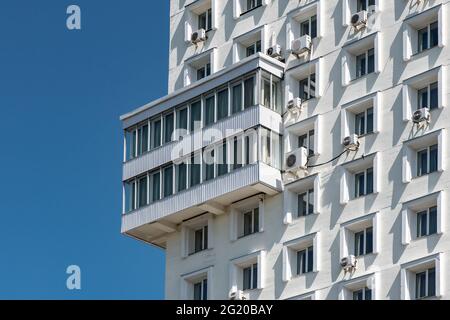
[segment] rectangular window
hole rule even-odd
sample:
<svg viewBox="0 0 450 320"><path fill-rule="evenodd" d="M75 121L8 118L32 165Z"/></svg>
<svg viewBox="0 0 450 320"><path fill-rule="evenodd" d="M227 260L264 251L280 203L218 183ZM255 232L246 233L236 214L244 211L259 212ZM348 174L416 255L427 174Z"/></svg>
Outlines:
<svg viewBox="0 0 450 320"><path fill-rule="evenodd" d="M207 279L205 279L195 284L194 285L194 299L195 301L199 301L203 300L206 301L207 299Z"/></svg>
<svg viewBox="0 0 450 320"><path fill-rule="evenodd" d="M228 173L228 169L227 150L227 145L225 142L223 145L219 147L217 161L218 159L218 176L220 176L224 175Z"/></svg>
<svg viewBox="0 0 450 320"><path fill-rule="evenodd" d="M236 136L233 140L233 170L235 170L241 167L242 167L242 139L237 137Z"/></svg>
<svg viewBox="0 0 450 320"><path fill-rule="evenodd" d="M305 193L299 194L298 197L298 217L301 217L310 215L314 213L314 191L315 190L311 189Z"/></svg>
<svg viewBox="0 0 450 320"><path fill-rule="evenodd" d="M419 30L418 31L418 51L419 53L423 51L434 47L438 45L438 22L436 21Z"/></svg>
<svg viewBox="0 0 450 320"><path fill-rule="evenodd" d="M429 297L434 297L436 294L436 281L435 268L431 268L424 271L425 272L416 273L416 299L421 299Z"/></svg>
<svg viewBox="0 0 450 320"><path fill-rule="evenodd" d="M251 56L256 53L261 52L261 40L259 40L257 41L246 48L246 57L247 57Z"/></svg>
<svg viewBox="0 0 450 320"><path fill-rule="evenodd" d="M213 124L215 121L215 96L213 95L208 97L205 99L205 103L204 122L205 126L207 126Z"/></svg>
<svg viewBox="0 0 450 320"><path fill-rule="evenodd" d="M353 300L372 300L372 290L366 287L359 290L353 291Z"/></svg>
<svg viewBox="0 0 450 320"><path fill-rule="evenodd" d="M257 289L258 266L258 265L254 264L250 266L243 269L243 290L252 290Z"/></svg>
<svg viewBox="0 0 450 320"><path fill-rule="evenodd" d="M437 171L438 167L438 145L434 145L432 146L431 146L426 149L417 152L417 176L423 176Z"/></svg>
<svg viewBox="0 0 450 320"><path fill-rule="evenodd" d="M251 235L259 232L259 210L260 209L256 208L254 210L247 212L243 214L243 229L244 229L243 233L243 237Z"/></svg>
<svg viewBox="0 0 450 320"><path fill-rule="evenodd" d="M200 184L201 180L201 168L200 155L192 155L191 157L190 170L190 187L193 187Z"/></svg>
<svg viewBox="0 0 450 320"><path fill-rule="evenodd" d="M162 143L162 128L161 119L159 118L152 122L152 149L160 147Z"/></svg>
<svg viewBox="0 0 450 320"><path fill-rule="evenodd" d="M217 116L217 120L220 120L224 118L228 117L228 89L224 89L224 90L218 92L218 105Z"/></svg>
<svg viewBox="0 0 450 320"><path fill-rule="evenodd" d="M137 185L136 181L131 181L133 182L127 182L124 184L125 192L125 212L127 213L132 211L136 209L136 191Z"/></svg>
<svg viewBox="0 0 450 320"><path fill-rule="evenodd" d="M201 101L197 101L197 102L192 103L190 109L190 128L191 132L192 132L201 128Z"/></svg>
<svg viewBox="0 0 450 320"><path fill-rule="evenodd" d="M359 78L367 74L373 73L375 70L375 53L374 49L371 49L366 52L356 57L356 78Z"/></svg>
<svg viewBox="0 0 450 320"><path fill-rule="evenodd" d="M314 251L313 246L311 246L303 250L298 251L297 254L297 275L300 275L308 273L313 271L314 259Z"/></svg>
<svg viewBox="0 0 450 320"><path fill-rule="evenodd" d="M242 110L242 84L240 83L232 87L232 114L239 112Z"/></svg>
<svg viewBox="0 0 450 320"><path fill-rule="evenodd" d="M313 39L317 37L317 16L315 15L300 23L300 34L301 36L308 35Z"/></svg>
<svg viewBox="0 0 450 320"><path fill-rule="evenodd" d="M246 6L247 10L245 11L249 11L261 6L262 6L262 0L247 0L247 8Z"/></svg>
<svg viewBox="0 0 450 320"><path fill-rule="evenodd" d="M357 0L357 12L359 12L363 10L366 10L366 12L369 8L369 6L374 6L375 4L375 0Z"/></svg>
<svg viewBox="0 0 450 320"><path fill-rule="evenodd" d="M194 231L194 253L197 253L206 250L208 247L208 226L205 226L201 228Z"/></svg>
<svg viewBox="0 0 450 320"><path fill-rule="evenodd" d="M437 233L437 207L432 207L424 211L417 213L417 236L418 238L427 236L432 235Z"/></svg>
<svg viewBox="0 0 450 320"><path fill-rule="evenodd" d="M138 128L138 156L143 154L148 151L148 142L149 130L148 124L146 124Z"/></svg>
<svg viewBox="0 0 450 320"><path fill-rule="evenodd" d="M215 167L214 162L215 154L214 149L204 150L204 155L203 160L205 168L204 171L205 175L204 180L207 181L214 179L215 175Z"/></svg>
<svg viewBox="0 0 450 320"><path fill-rule="evenodd" d="M373 253L373 228L371 227L359 232L355 233L355 245L354 243L355 249L355 256L361 256Z"/></svg>
<svg viewBox="0 0 450 320"><path fill-rule="evenodd" d="M212 28L212 11L213 10L209 9L207 11L203 13L198 16L198 29L203 29L207 31L211 30Z"/></svg>
<svg viewBox="0 0 450 320"><path fill-rule="evenodd" d="M438 84L439 83L436 82L432 83L426 87L419 90L418 91L418 109L424 108L428 108L431 110L436 109L439 107L438 102Z"/></svg>
<svg viewBox="0 0 450 320"><path fill-rule="evenodd" d="M163 170L164 174L164 197L168 197L172 195L173 193L173 168L171 165Z"/></svg>
<svg viewBox="0 0 450 320"><path fill-rule="evenodd" d="M205 78L211 74L211 67L210 63L207 63L206 65L198 69L197 70L197 80L201 80L201 79Z"/></svg>
<svg viewBox="0 0 450 320"><path fill-rule="evenodd" d="M255 105L254 98L255 93L254 95L255 90L254 88L255 84L255 80L254 77L253 77L246 79L244 82L244 107L245 109L251 107Z"/></svg>
<svg viewBox="0 0 450 320"><path fill-rule="evenodd" d="M152 203L161 199L161 177L160 172L159 172L152 174Z"/></svg>
<svg viewBox="0 0 450 320"><path fill-rule="evenodd" d="M176 175L177 181L177 192L179 192L187 189L187 167L186 163L182 163L178 165L177 166L177 177Z"/></svg>
<svg viewBox="0 0 450 320"><path fill-rule="evenodd" d="M299 97L300 97L302 101L306 101L316 97L315 89L315 85L316 77L315 73L310 75L306 78L299 81Z"/></svg>
<svg viewBox="0 0 450 320"><path fill-rule="evenodd" d="M143 177L138 180L138 190L139 188L138 197L138 204L139 208L146 206L148 203L147 198L148 200L148 196L147 193L148 187L147 176Z"/></svg>
<svg viewBox="0 0 450 320"><path fill-rule="evenodd" d="M300 136L298 140L298 146L299 148L302 147L306 148L308 151L309 156L313 156L315 154L314 147L315 132L314 130L310 130L307 134Z"/></svg>
<svg viewBox="0 0 450 320"><path fill-rule="evenodd" d="M367 195L373 193L373 168L370 168L362 172L355 174L355 196L356 198Z"/></svg>
<svg viewBox="0 0 450 320"><path fill-rule="evenodd" d="M171 142L173 140L174 124L174 115L175 114L171 113L164 116L164 142L167 143Z"/></svg>
<svg viewBox="0 0 450 320"><path fill-rule="evenodd" d="M355 132L358 136L362 136L368 134L373 133L373 108L369 108L363 112L355 115Z"/></svg>
<svg viewBox="0 0 450 320"><path fill-rule="evenodd" d="M188 130L188 107L180 109L177 112L177 122L178 138L179 138L187 134Z"/></svg>

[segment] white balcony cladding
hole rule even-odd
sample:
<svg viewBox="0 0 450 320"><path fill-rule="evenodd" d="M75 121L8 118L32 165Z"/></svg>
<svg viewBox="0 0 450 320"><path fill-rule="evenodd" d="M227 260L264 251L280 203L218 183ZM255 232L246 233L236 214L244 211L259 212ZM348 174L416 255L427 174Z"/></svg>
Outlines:
<svg viewBox="0 0 450 320"><path fill-rule="evenodd" d="M282 190L280 171L270 166L260 162L257 162L230 173L181 192L143 208L130 213L122 217L122 232L142 238L139 234L143 234L138 230L133 230L165 218L169 218L170 223L178 223L185 219L187 215L181 215L176 218L170 216L181 212L184 210L191 209L191 215L205 212L205 210L197 207L213 200L216 202L224 205L252 195L263 192L270 194L274 194ZM141 239L145 241L151 241L151 239ZM193 211L196 207L198 212ZM236 193L233 197L229 195Z"/></svg>
<svg viewBox="0 0 450 320"><path fill-rule="evenodd" d="M265 107L257 105L235 114L202 130L216 130L221 132L221 138L225 139L234 135L237 130L242 131L261 125L277 133L282 133L281 128L282 120L279 114ZM123 181L133 178L154 168L159 167L177 159L172 159L172 154L173 150L184 150L182 154L177 153L181 158L201 149L198 147L194 149L195 139L191 139L191 148L181 148L182 145L185 146L185 141L174 142L166 144L159 148L153 150L139 157L124 163L123 170ZM202 141L202 148L218 142L220 140L213 140L211 141Z"/></svg>

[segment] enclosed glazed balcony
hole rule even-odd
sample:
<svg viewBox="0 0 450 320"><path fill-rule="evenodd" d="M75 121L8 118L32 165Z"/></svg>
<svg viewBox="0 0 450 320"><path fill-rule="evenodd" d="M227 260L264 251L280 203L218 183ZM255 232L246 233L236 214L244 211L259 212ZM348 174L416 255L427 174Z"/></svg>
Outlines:
<svg viewBox="0 0 450 320"><path fill-rule="evenodd" d="M281 191L282 118L281 114L282 106L281 84L284 65L278 61L261 54L257 54L192 85L122 117L124 129L123 204L122 233L164 248L167 235L178 230L179 223L203 213L224 214L229 206L238 201L259 194L273 195Z"/></svg>

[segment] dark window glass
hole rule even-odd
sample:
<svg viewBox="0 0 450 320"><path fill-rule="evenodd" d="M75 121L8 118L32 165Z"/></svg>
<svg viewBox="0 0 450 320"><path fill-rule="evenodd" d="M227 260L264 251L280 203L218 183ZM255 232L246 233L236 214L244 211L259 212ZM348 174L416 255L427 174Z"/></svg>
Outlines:
<svg viewBox="0 0 450 320"><path fill-rule="evenodd" d="M232 114L236 113L242 110L242 86L240 83L232 88Z"/></svg>
<svg viewBox="0 0 450 320"><path fill-rule="evenodd" d="M192 187L197 185L200 184L201 174L201 166L199 157L192 156L191 158L190 169L190 186Z"/></svg>
<svg viewBox="0 0 450 320"><path fill-rule="evenodd" d="M228 169L227 152L227 145L225 144L223 144L219 151L218 162L218 176L220 176L224 175L228 173Z"/></svg>
<svg viewBox="0 0 450 320"><path fill-rule="evenodd" d="M148 187L147 182L147 177L142 177L144 178L139 179L139 207L143 207L147 205L147 191Z"/></svg>
<svg viewBox="0 0 450 320"><path fill-rule="evenodd" d="M173 193L173 167L171 166L164 169L164 197L167 197L172 195Z"/></svg>
<svg viewBox="0 0 450 320"><path fill-rule="evenodd" d="M244 82L244 108L246 108L254 106L254 77L253 77L246 79Z"/></svg>
<svg viewBox="0 0 450 320"><path fill-rule="evenodd" d="M437 207L433 207L429 209L429 235L436 234L437 232Z"/></svg>
<svg viewBox="0 0 450 320"><path fill-rule="evenodd" d="M193 131L199 129L201 126L201 102L199 101L192 104L191 103L190 114L190 127L191 131Z"/></svg>
<svg viewBox="0 0 450 320"><path fill-rule="evenodd" d="M439 107L438 102L438 84L437 82L430 84L430 101L429 108L432 109L436 109Z"/></svg>
<svg viewBox="0 0 450 320"><path fill-rule="evenodd" d="M434 47L438 45L438 36L439 38L438 31L438 22L435 22L430 25L430 47Z"/></svg>
<svg viewBox="0 0 450 320"><path fill-rule="evenodd" d="M156 201L160 199L161 195L160 177L160 173L159 172L152 175L152 201Z"/></svg>
<svg viewBox="0 0 450 320"><path fill-rule="evenodd" d="M220 91L218 94L218 101L217 120L223 119L224 118L228 116L228 89L227 89Z"/></svg>
<svg viewBox="0 0 450 320"><path fill-rule="evenodd" d="M211 150L206 153L209 159L204 159L205 165L205 180L208 181L214 179L214 158L215 154L214 150Z"/></svg>
<svg viewBox="0 0 450 320"><path fill-rule="evenodd" d="M367 73L369 74L374 72L375 70L375 54L374 49L370 49L368 52L368 68Z"/></svg>
<svg viewBox="0 0 450 320"><path fill-rule="evenodd" d="M436 145L434 145L430 147L430 166L429 171L430 173L435 172L437 171L438 167L438 146Z"/></svg>
<svg viewBox="0 0 450 320"><path fill-rule="evenodd" d="M417 174L418 176L422 176L428 173L428 150L418 151L418 158L417 163L418 161L418 170Z"/></svg>
<svg viewBox="0 0 450 320"><path fill-rule="evenodd" d="M164 119L164 142L167 143L172 141L174 128L174 114L172 113L167 115L166 115Z"/></svg>
<svg viewBox="0 0 450 320"><path fill-rule="evenodd" d="M373 170L374 169L370 168L368 170L367 168L367 173L366 190L366 195L368 194L372 194L373 192L373 183L374 185L373 176Z"/></svg>
<svg viewBox="0 0 450 320"><path fill-rule="evenodd" d="M157 120L152 123L152 147L155 148L160 147L161 145L161 138L162 132L161 124L161 120Z"/></svg>
<svg viewBox="0 0 450 320"><path fill-rule="evenodd" d="M423 237L427 235L428 223L428 216L426 211L422 212L419 212L417 215L417 236L419 237Z"/></svg>
<svg viewBox="0 0 450 320"><path fill-rule="evenodd" d="M178 165L178 177L177 175L178 182L177 180L178 188L177 187L178 192L179 192L186 189L187 187L187 166L185 163L181 163L183 164Z"/></svg>
<svg viewBox="0 0 450 320"><path fill-rule="evenodd" d="M205 99L205 113L204 118L205 126L207 126L214 123L215 119L215 98L214 96L210 96Z"/></svg>

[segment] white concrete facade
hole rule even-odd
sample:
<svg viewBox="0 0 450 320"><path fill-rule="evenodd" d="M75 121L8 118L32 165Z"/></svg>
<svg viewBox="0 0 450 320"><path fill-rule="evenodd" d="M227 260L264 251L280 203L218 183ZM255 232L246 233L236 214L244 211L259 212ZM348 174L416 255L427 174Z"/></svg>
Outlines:
<svg viewBox="0 0 450 320"><path fill-rule="evenodd" d="M148 150L129 159L130 140L125 140L124 173L124 210L122 218L122 233L166 249L166 299L194 299L194 284L207 278L207 299L228 299L230 293L242 289L249 299L351 299L359 289L370 288L371 299L416 299L419 285L434 283L432 298L450 299L450 222L449 218L450 154L448 143L450 124L449 31L450 1L374 0L375 10L369 17L366 26L357 31L350 23L360 0L261 0L261 6L244 13L248 0L171 0L170 18L171 22L168 95L122 117L124 131L139 134L139 126L148 124ZM188 139L174 141L152 148L152 131L160 118L164 129L167 112L173 112L175 125L180 111L186 106L193 110L197 97L201 97L201 119L205 122L208 97L214 97L216 112L214 123L200 127L202 133L212 128L221 134L219 139L212 137L191 150L177 153L182 160L214 144L217 155L225 138L227 151L233 150L233 137L244 144L249 131L256 128L245 166L236 169L229 165L227 173L219 176L217 165L213 179L205 179L206 167L200 168L200 182L191 188L191 169L186 169L187 183L175 173L170 176L172 189L164 196L166 182L152 188L155 174L162 178L169 165L178 173L172 151ZM298 148L298 138L313 131L315 135L307 170L302 170L299 177L287 180L282 170L284 155ZM317 37L313 38L310 53L301 57L291 54L292 41L300 36L300 24L313 16L317 16ZM356 131L355 116L373 112L372 131L360 134L358 150L346 152L333 161L329 162L344 151L342 140ZM372 252L357 257L356 269L346 274L340 265L341 259L355 253L355 233L372 233ZM288 101L299 96L299 81L307 78L315 73L315 91L311 99L303 102L303 109L296 118L285 112ZM429 122L417 125L411 120L420 103L418 96L420 90L427 87L429 97L436 82L435 102ZM251 86L253 103L247 108L244 96L241 111L231 114L234 85L239 81L241 90L247 90L245 82L249 75L255 79ZM207 40L197 45L190 44L191 35L198 27L198 16L211 8L211 30L207 32ZM436 22L438 29L434 47L417 53L420 41L418 32ZM358 57L373 49L373 72L356 78ZM370 194L355 197L356 176L361 172L367 181L370 171L372 181ZM313 247L311 268L297 275L298 253ZM298 218L298 194L310 194L311 214ZM228 89L228 116L218 120L219 96L224 88ZM257 226L251 235L243 237L243 214L250 212ZM418 236L418 213L427 212L428 236ZM418 154L424 150L427 157L426 169L434 172L418 174ZM200 250L192 248L196 230L207 227ZM281 61L266 56L267 48L277 44L282 48ZM212 74L196 82L197 71L209 62ZM260 40L261 52L245 58L246 48ZM269 79L271 86L280 86L281 96L272 88L268 103L263 79ZM139 190L145 193L147 202L139 207ZM147 187L141 189L133 181L143 177ZM249 272L250 289L245 288L244 269ZM270 156L266 154L266 133L269 132ZM127 189L134 188L130 210ZM282 141L282 151L275 151L276 141ZM435 208L435 221L431 222L430 208ZM186 190L179 189L180 180L187 186ZM156 187L158 194L156 200L151 199ZM437 144L436 158L430 154ZM258 272L248 271L255 265ZM137 148L138 140L131 140ZM237 131L225 133L231 128Z"/></svg>

